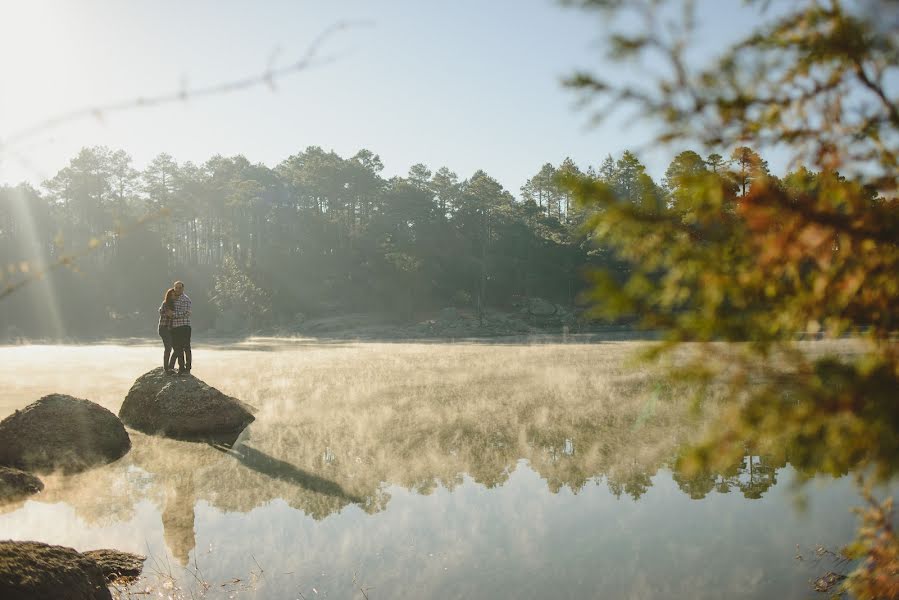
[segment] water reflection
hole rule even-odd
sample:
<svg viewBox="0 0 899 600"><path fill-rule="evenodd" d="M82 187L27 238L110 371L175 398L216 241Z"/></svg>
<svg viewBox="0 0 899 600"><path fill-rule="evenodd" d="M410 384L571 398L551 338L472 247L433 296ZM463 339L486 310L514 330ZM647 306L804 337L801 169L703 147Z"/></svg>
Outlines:
<svg viewBox="0 0 899 600"><path fill-rule="evenodd" d="M739 490L746 499L759 499L771 487L777 484L777 469L787 466L786 460L783 456L779 460L772 456L746 456L742 461L723 473L715 473L704 471L689 477L679 472L674 472L673 477L679 488L694 499L704 498L709 492L727 493L733 490Z"/></svg>
<svg viewBox="0 0 899 600"><path fill-rule="evenodd" d="M672 467L680 448L706 424L689 410L689 394L625 363L630 344L595 346L349 345L196 353L216 365L198 377L260 408L256 421L232 447L182 442L132 432L133 451L115 463L80 475L46 477L46 490L36 500L0 507L0 536L69 544L81 549L116 545L124 550L166 554L183 567L198 563L222 581L244 575L257 558L268 573L297 573L268 583L271 598L320 585L346 597L359 594L350 574L359 569L388 597L595 596L598 584L612 597L658 597L678 593L693 597L768 593L783 596L798 592L809 577L797 577L791 560L797 543L843 543L851 537L853 491L846 482L832 483L812 501L812 521L794 512L790 492L782 484L799 476L789 468L789 452L759 455L748 448L744 460L722 473L683 474ZM127 391L120 375L111 383L99 381L77 395L110 399ZM122 348L122 363L138 374L155 348ZM66 350L74 369L85 369L95 358L86 347L79 354ZM715 415L714 398L709 399L703 419ZM21 407L33 400L31 389L18 398ZM486 567L505 574L495 584ZM756 532L758 519L775 528Z"/></svg>
<svg viewBox="0 0 899 600"><path fill-rule="evenodd" d="M190 554L196 546L195 535L195 507L197 500L192 474L188 473L183 478L179 477L174 481L170 481L166 488L164 507L161 515L164 537L169 550L181 565L188 565Z"/></svg>
<svg viewBox="0 0 899 600"><path fill-rule="evenodd" d="M240 463L250 469L274 479L284 481L315 493L334 497L342 500L347 503L352 502L360 503L364 500L348 495L338 484L301 469L287 462L272 457L245 444L239 444L235 446L212 445L214 448L236 458Z"/></svg>

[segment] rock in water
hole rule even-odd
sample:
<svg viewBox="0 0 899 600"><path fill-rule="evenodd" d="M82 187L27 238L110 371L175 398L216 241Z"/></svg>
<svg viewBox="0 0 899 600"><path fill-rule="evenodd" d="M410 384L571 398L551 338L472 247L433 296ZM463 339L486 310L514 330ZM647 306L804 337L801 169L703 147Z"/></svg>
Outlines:
<svg viewBox="0 0 899 600"><path fill-rule="evenodd" d="M214 441L231 444L254 419L252 407L219 391L193 376L168 376L160 366L138 378L129 391L118 414L125 424L145 433L163 435L172 438L193 441Z"/></svg>
<svg viewBox="0 0 899 600"><path fill-rule="evenodd" d="M63 598L71 600L111 600L111 596L101 569L95 561L70 548L26 541L0 541L0 598L7 600L57 600Z"/></svg>
<svg viewBox="0 0 899 600"><path fill-rule="evenodd" d="M21 499L41 491L45 485L35 476L17 469L6 467L0 467L0 502L10 502Z"/></svg>
<svg viewBox="0 0 899 600"><path fill-rule="evenodd" d="M108 549L100 549L84 552L83 555L95 561L108 582L125 581L137 578L141 573L146 556Z"/></svg>
<svg viewBox="0 0 899 600"><path fill-rule="evenodd" d="M28 471L48 472L55 470L71 473L116 460L128 452L131 446L130 439L122 423L112 412L93 402L61 394L51 394L42 398L0 422L0 464Z"/></svg>

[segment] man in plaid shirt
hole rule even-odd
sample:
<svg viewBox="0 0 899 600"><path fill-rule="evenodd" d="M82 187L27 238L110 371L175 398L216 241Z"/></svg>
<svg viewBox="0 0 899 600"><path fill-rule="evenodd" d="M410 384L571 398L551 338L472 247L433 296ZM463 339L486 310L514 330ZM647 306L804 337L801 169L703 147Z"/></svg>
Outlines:
<svg viewBox="0 0 899 600"><path fill-rule="evenodd" d="M173 286L174 290L174 300L175 308L171 325L173 353L171 360L171 368L174 368L174 364L177 357L180 374L190 375L192 360L192 355L190 343L191 339L191 327L190 323L191 309L191 300L184 292L184 284L180 281L176 281Z"/></svg>

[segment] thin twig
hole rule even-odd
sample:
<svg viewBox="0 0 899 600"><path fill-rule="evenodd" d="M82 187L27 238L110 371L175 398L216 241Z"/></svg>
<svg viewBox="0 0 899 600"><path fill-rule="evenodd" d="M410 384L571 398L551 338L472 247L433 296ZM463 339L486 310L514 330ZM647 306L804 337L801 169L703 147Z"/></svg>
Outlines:
<svg viewBox="0 0 899 600"><path fill-rule="evenodd" d="M256 561L255 557L251 552L251 557L259 570L260 574L263 574L263 578L264 576L264 571L257 561Z"/></svg>
<svg viewBox="0 0 899 600"><path fill-rule="evenodd" d="M202 573L199 567L197 557L198 552L194 552L194 565L196 572L199 576L200 582L205 591L209 589L209 585L207 581L205 581L205 577Z"/></svg>
<svg viewBox="0 0 899 600"><path fill-rule="evenodd" d="M263 72L203 87L189 88L183 85L177 90L152 96L140 97L97 106L86 107L66 112L31 125L11 134L0 146L0 150L11 147L38 134L70 122L87 118L102 120L110 114L141 108L155 107L180 102L185 102L190 99L226 94L264 86L274 89L277 81L315 66L333 62L337 56L329 56L316 60L320 50L327 40L339 32L352 27L370 26L373 22L344 20L335 23L323 30L309 45L304 53L299 59L284 67L272 68L270 59L269 64Z"/></svg>
<svg viewBox="0 0 899 600"><path fill-rule="evenodd" d="M150 548L148 541L145 538L145 543L148 552L148 556L153 560L156 570L157 575L161 573L161 568Z"/></svg>

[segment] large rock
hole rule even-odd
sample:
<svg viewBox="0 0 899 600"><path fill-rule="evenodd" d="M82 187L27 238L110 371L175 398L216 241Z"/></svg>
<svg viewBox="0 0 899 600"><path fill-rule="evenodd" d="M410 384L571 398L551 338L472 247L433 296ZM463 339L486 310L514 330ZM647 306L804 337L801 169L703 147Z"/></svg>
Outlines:
<svg viewBox="0 0 899 600"><path fill-rule="evenodd" d="M145 433L162 435L177 439L196 441L214 441L230 443L254 420L252 407L211 387L196 377L167 375L160 366L137 379L129 391L120 409L119 416L125 424Z"/></svg>
<svg viewBox="0 0 899 600"><path fill-rule="evenodd" d="M95 561L108 582L123 582L135 579L140 575L146 557L141 555L109 549L101 549L84 552L83 555Z"/></svg>
<svg viewBox="0 0 899 600"><path fill-rule="evenodd" d="M95 561L70 548L34 542L0 541L0 598L7 600L57 600L63 598L70 600L111 600L111 595L101 569Z"/></svg>
<svg viewBox="0 0 899 600"><path fill-rule="evenodd" d="M0 423L0 464L28 471L45 472L59 470L68 473L78 472L99 464L104 464L118 459L129 451L131 443L124 426L112 412L93 402L61 394L53 394L44 397L9 416Z"/></svg>
<svg viewBox="0 0 899 600"><path fill-rule="evenodd" d="M22 471L17 469L6 467L0 467L0 502L10 502L22 499L33 494L40 492L44 486L40 479L31 474Z"/></svg>

